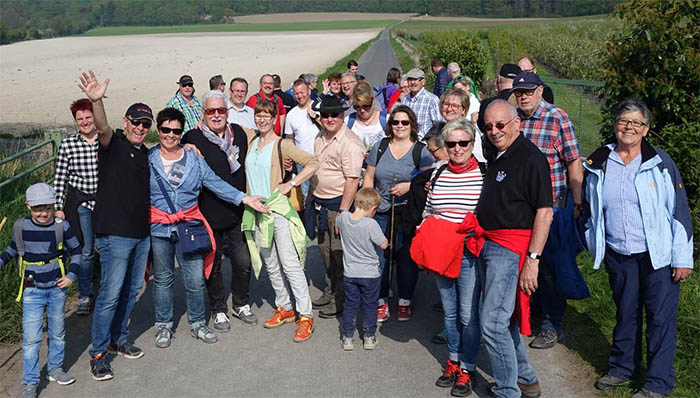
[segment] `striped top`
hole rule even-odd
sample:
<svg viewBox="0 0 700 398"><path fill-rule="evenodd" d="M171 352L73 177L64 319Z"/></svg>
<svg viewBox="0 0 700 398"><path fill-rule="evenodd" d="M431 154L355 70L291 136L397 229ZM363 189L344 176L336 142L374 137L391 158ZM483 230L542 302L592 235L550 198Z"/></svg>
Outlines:
<svg viewBox="0 0 700 398"><path fill-rule="evenodd" d="M468 212L474 212L481 193L483 178L479 167L476 168L466 173L458 174L451 172L448 167L440 174L433 187L428 193L425 208L423 214L424 219L431 215L435 215L446 220L460 224ZM436 173L439 168L436 168L431 175L431 182Z"/></svg>
<svg viewBox="0 0 700 398"><path fill-rule="evenodd" d="M49 261L59 256L56 240L56 234L53 223L46 225L39 225L33 222L31 217L24 217L22 227L22 236L25 251L24 260L28 262L44 262ZM25 276L33 275L36 288L51 288L56 286L56 280L61 277L58 261L54 261L45 265L26 265ZM64 263L67 277L74 281L76 277L81 258L81 246L67 221L62 221L64 231L63 234L64 246L70 256L71 262L70 267ZM11 260L18 256L17 246L13 238L5 251L0 256L0 269Z"/></svg>

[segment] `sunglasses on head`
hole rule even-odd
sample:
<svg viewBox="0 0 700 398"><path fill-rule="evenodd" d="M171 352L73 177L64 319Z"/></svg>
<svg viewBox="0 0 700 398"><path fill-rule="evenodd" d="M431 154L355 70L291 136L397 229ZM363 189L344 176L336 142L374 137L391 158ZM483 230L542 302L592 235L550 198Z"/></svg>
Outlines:
<svg viewBox="0 0 700 398"><path fill-rule="evenodd" d="M513 118L508 121L504 123L502 122L497 122L495 125L491 124L490 123L485 125L485 131L488 132L492 131L494 126L497 128L495 129L501 130L512 121L516 118Z"/></svg>
<svg viewBox="0 0 700 398"><path fill-rule="evenodd" d="M165 127L160 127L159 131L160 130L163 134L169 134L171 133L176 135L180 135L183 133L183 129L181 128L174 128L176 129Z"/></svg>
<svg viewBox="0 0 700 398"><path fill-rule="evenodd" d="M400 124L404 126L408 126L411 124L410 120L392 120L391 123L392 126L397 126Z"/></svg>
<svg viewBox="0 0 700 398"><path fill-rule="evenodd" d="M152 125L152 121L147 119L129 119L130 123L134 126L137 127L141 125L146 129L150 129Z"/></svg>
<svg viewBox="0 0 700 398"><path fill-rule="evenodd" d="M329 113L324 112L320 112L321 118L337 118L339 114L339 112Z"/></svg>
<svg viewBox="0 0 700 398"><path fill-rule="evenodd" d="M470 140L461 140L459 141L445 141L445 145L449 148L453 148L458 145L463 148L464 148L471 144L473 142Z"/></svg>
<svg viewBox="0 0 700 398"><path fill-rule="evenodd" d="M208 115L213 115L217 113L220 114L226 114L227 110L227 108L223 107L218 108L204 109L204 112Z"/></svg>
<svg viewBox="0 0 700 398"><path fill-rule="evenodd" d="M193 87L193 83L185 83L180 85L183 87Z"/></svg>

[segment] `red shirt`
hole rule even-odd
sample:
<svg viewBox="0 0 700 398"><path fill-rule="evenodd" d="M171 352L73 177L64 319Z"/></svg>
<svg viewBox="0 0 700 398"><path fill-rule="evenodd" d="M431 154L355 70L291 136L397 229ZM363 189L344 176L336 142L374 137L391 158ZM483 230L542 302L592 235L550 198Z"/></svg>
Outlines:
<svg viewBox="0 0 700 398"><path fill-rule="evenodd" d="M273 93L271 97L265 96L261 90L259 92L250 97L246 103L247 106L254 109L256 104L259 99L267 99L272 101L277 104L277 114L275 120L274 131L276 135L280 136L283 128L281 124L280 117L286 114L286 110L282 101L280 97Z"/></svg>

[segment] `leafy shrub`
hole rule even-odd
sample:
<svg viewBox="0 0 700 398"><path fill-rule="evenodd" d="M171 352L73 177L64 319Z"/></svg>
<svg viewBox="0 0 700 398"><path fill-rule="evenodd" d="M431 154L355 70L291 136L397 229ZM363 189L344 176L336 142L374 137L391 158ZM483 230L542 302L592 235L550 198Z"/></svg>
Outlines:
<svg viewBox="0 0 700 398"><path fill-rule="evenodd" d="M454 31L426 31L419 36L422 43L421 52L422 53L421 64L423 69L426 73L426 86L431 87L434 81L434 76L431 72L430 65L432 58L439 58L445 65L450 62L454 62L458 63L463 73L470 77L475 82L481 82L484 76L487 62L487 54L481 43L479 34L474 32Z"/></svg>

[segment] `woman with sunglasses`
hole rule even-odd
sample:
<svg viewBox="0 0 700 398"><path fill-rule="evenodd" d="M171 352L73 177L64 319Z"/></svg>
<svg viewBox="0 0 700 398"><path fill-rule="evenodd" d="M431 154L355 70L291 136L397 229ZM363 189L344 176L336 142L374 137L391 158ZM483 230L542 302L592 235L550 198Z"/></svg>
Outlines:
<svg viewBox="0 0 700 398"><path fill-rule="evenodd" d="M203 186L220 198L236 205L243 203L260 211L269 210L260 201L260 197L249 196L231 186L216 175L202 158L192 151L184 149L180 144L186 117L176 108L165 108L157 114L156 121L159 143L149 150L150 182L150 208L153 287L156 332L155 347L164 348L170 347L173 323L173 299L174 259L177 258L184 282L187 300L187 314L192 336L207 343L218 342L217 335L206 326L205 279L209 277L213 263L215 247L212 231L199 209L198 200ZM204 225L212 243L212 250L205 255L184 253L178 243L184 224L179 223ZM224 124L226 120L226 108L224 98L219 98L218 107L213 110L218 113L220 108ZM205 94L204 101L210 106L215 102L206 100Z"/></svg>
<svg viewBox="0 0 700 398"><path fill-rule="evenodd" d="M458 277L454 278L434 276L441 297L449 355L446 368L436 382L439 387L452 387L451 395L456 396L468 396L471 392L471 379L475 373L475 365L480 343L479 310L480 283L477 266L477 258L468 251L464 249ZM467 213L474 211L480 195L485 167L478 162L472 151L477 133L475 125L462 117L446 123L441 132L449 158L448 163L436 169L431 177L432 184L428 194L423 217L433 217L454 223L460 224ZM430 248L436 252L454 250L440 245L448 240L435 236L435 246Z"/></svg>
<svg viewBox="0 0 700 398"><path fill-rule="evenodd" d="M297 328L293 340L298 343L307 340L311 337L314 325L312 307L306 276L303 268L306 251L306 232L298 215L285 195L289 194L293 188L301 184L313 176L319 167L319 162L314 156L295 146L293 140L282 139L274 133L274 121L277 110L275 104L267 100L261 100L254 107L254 119L257 129L246 133L251 134L245 165L248 193L264 197L272 212L272 216L264 217L257 213L252 214L246 209L243 220L243 230L246 234L254 271L257 278L260 268L260 256L264 263L272 286L275 292L275 310L271 318L264 322L264 328L275 328L294 321L298 312ZM290 159L303 167L303 171L286 182L284 170L284 161ZM294 298L296 308L291 305L290 290Z"/></svg>
<svg viewBox="0 0 700 398"><path fill-rule="evenodd" d="M360 138L369 152L375 144L385 137L384 131L386 124L387 114L381 111L374 106L374 97L369 93L359 90L355 90L353 97L353 104L354 112L345 117L345 124ZM362 87L360 84L355 88Z"/></svg>
<svg viewBox="0 0 700 398"><path fill-rule="evenodd" d="M398 311L398 321L407 321L411 319L411 310L410 306L418 276L418 268L409 255L410 237L405 238L400 224L407 202L406 194L409 190L411 178L421 170L429 168L433 164L433 159L426 147L418 138L418 124L414 113L407 105L398 105L390 114L386 130L387 137L374 147L367 158L367 168L362 187L373 187L380 193L382 200L375 217L386 236L394 238L388 250L393 250L392 257L396 259L399 302ZM392 266L386 263L385 255L380 255L380 262L383 269L378 312L378 322L383 322L389 319L389 308L388 301ZM390 220L393 212L394 220ZM394 227L393 234L390 227Z"/></svg>

